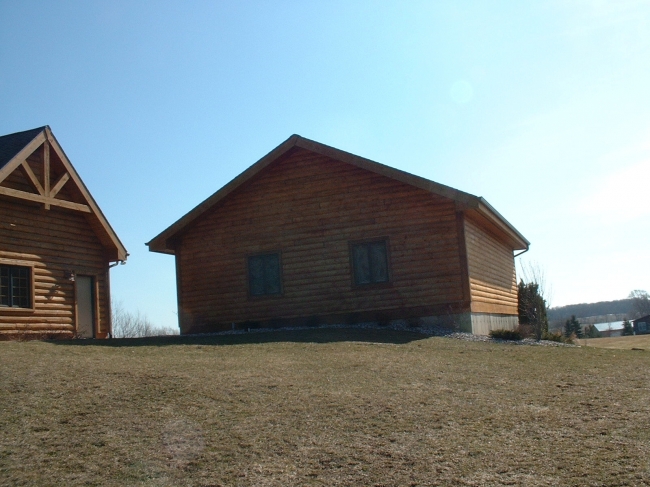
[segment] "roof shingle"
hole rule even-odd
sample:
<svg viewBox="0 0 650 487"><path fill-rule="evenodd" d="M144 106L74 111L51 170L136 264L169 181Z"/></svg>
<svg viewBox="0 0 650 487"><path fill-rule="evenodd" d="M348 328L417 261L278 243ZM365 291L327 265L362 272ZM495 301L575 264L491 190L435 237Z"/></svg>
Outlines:
<svg viewBox="0 0 650 487"><path fill-rule="evenodd" d="M45 126L37 128L29 130L6 135L0 137L0 170L19 152L42 131L45 129Z"/></svg>

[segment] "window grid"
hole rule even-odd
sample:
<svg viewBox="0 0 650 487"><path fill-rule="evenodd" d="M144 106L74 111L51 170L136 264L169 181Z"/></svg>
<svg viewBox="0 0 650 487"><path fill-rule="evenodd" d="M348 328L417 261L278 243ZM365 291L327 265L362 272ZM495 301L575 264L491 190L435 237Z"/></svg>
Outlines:
<svg viewBox="0 0 650 487"><path fill-rule="evenodd" d="M280 295L282 291L280 265L280 258L279 253L270 253L268 254L262 254L248 257L249 285L249 292L251 296Z"/></svg>
<svg viewBox="0 0 650 487"><path fill-rule="evenodd" d="M6 307L27 308L31 308L31 271L29 267L0 265L0 306Z"/></svg>
<svg viewBox="0 0 650 487"><path fill-rule="evenodd" d="M10 279L9 266L0 266L0 306L9 306L9 302L10 297L9 293L10 285L9 287Z"/></svg>
<svg viewBox="0 0 650 487"><path fill-rule="evenodd" d="M354 279L355 285L360 286L375 284L385 283L389 282L388 262L387 243L385 239L377 241L357 243L352 245L352 259Z"/></svg>

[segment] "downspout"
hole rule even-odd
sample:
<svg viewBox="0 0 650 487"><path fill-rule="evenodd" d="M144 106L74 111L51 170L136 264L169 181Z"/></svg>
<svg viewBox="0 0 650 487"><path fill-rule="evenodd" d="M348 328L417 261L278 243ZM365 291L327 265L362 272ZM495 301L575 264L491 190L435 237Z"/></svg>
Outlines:
<svg viewBox="0 0 650 487"><path fill-rule="evenodd" d="M108 269L112 268L118 265L118 264L125 265L126 263L126 259L124 260L118 260L113 263L114 264L109 264ZM128 253L127 256L128 258Z"/></svg>
<svg viewBox="0 0 650 487"><path fill-rule="evenodd" d="M519 253L513 256L513 258L519 257L521 255L527 252L528 250L529 252L529 247L526 248L526 249Z"/></svg>
<svg viewBox="0 0 650 487"><path fill-rule="evenodd" d="M112 321L112 296L108 303L109 327L108 336L109 339L113 338ZM107 284L110 291L110 274L109 270L119 264L125 265L127 260L118 260L113 263L108 265L106 274ZM128 258L128 253L127 256Z"/></svg>

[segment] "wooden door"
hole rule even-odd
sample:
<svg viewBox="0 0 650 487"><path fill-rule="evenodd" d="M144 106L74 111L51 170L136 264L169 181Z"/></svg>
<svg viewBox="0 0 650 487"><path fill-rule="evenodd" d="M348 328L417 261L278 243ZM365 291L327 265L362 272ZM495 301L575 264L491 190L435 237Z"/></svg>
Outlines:
<svg viewBox="0 0 650 487"><path fill-rule="evenodd" d="M94 289L94 279L90 276L76 276L77 322L77 336L83 338L93 338L95 334Z"/></svg>

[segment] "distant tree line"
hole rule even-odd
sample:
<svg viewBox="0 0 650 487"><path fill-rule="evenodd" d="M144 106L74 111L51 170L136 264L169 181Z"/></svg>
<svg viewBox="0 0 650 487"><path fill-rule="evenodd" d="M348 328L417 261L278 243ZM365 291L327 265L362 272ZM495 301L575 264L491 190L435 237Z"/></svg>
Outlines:
<svg viewBox="0 0 650 487"><path fill-rule="evenodd" d="M114 301L111 303L112 309L112 338L138 338L152 336L179 335L178 329L167 327L158 327L153 324L146 315L141 314L139 311L135 313L127 311L119 301Z"/></svg>
<svg viewBox="0 0 650 487"><path fill-rule="evenodd" d="M569 339L586 337L593 338L601 336L599 330L595 327L595 323L610 322L623 320L623 335L634 335L633 325L630 320L650 314L650 294L643 290L635 290L631 292L627 299L590 303L577 304L554 308L548 308L548 295L544 273L538 264L529 264L522 268L522 276L518 285L518 310L520 330L524 335L534 335L537 340L544 338L552 339L563 336ZM553 329L561 329L553 334L549 333L549 320L551 320ZM598 320L602 317L603 321Z"/></svg>
<svg viewBox="0 0 650 487"><path fill-rule="evenodd" d="M635 290L630 293L629 297L632 301L633 305L633 310L635 315L634 318L650 315L650 295L647 291L643 290Z"/></svg>
<svg viewBox="0 0 650 487"><path fill-rule="evenodd" d="M606 301L594 303L587 303L575 304L548 309L548 316L549 320L554 322L559 320L563 321L573 316L577 318L583 318L613 314L618 315L627 315L633 310L634 306L633 300L628 298L614 301Z"/></svg>
<svg viewBox="0 0 650 487"><path fill-rule="evenodd" d="M650 315L650 294L643 290L635 290L630 293L627 299L569 305L561 307L551 308L547 311L551 329L556 329L566 324L566 320L570 320L573 316L584 325L588 324L617 321L632 320L642 316Z"/></svg>

